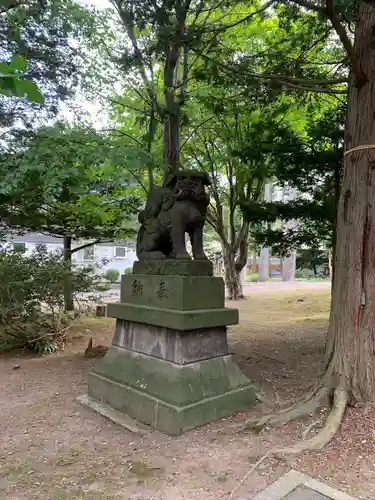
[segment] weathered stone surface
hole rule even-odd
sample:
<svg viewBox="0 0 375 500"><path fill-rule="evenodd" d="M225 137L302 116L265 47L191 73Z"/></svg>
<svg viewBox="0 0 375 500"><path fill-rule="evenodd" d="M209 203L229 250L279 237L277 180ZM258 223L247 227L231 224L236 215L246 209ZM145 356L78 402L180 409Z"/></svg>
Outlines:
<svg viewBox="0 0 375 500"><path fill-rule="evenodd" d="M122 276L120 302L172 309L185 310L223 308L225 300L225 292L223 279L219 277L197 276L171 276L149 275Z"/></svg>
<svg viewBox="0 0 375 500"><path fill-rule="evenodd" d="M228 355L229 351L227 341L226 327L220 327L180 332L166 328L122 320L117 320L115 332L112 345L152 356L179 364L186 364L215 357Z"/></svg>
<svg viewBox="0 0 375 500"><path fill-rule="evenodd" d="M186 365L180 365L153 357L112 346L105 357L96 366L89 376L89 397L107 405L157 429L171 435L178 435L185 431L249 408L255 403L255 392L248 380L241 372L230 356L219 357Z"/></svg>
<svg viewBox="0 0 375 500"><path fill-rule="evenodd" d="M255 403L255 391L249 381L241 372L229 354L226 331L226 325L238 324L238 309L224 308L224 284L221 278L212 277L212 263L206 260L142 260L134 264L134 275L122 277L121 302L107 305L107 316L116 318L116 327L111 348L89 375L88 396L85 403L105 415L117 415L116 410L170 435L178 435L185 431L249 408Z"/></svg>
<svg viewBox="0 0 375 500"><path fill-rule="evenodd" d="M107 316L130 321L165 327L182 331L230 325L238 324L238 309L225 308L193 310L184 311L139 305L127 303L113 303L107 305Z"/></svg>
<svg viewBox="0 0 375 500"><path fill-rule="evenodd" d="M133 265L133 274L156 275L190 276L213 276L213 265L211 261L207 260L184 260L167 259L163 260L149 260L135 261Z"/></svg>
<svg viewBox="0 0 375 500"><path fill-rule="evenodd" d="M137 237L136 252L139 260L151 260L169 258L186 260L192 258L186 250L185 239L186 232L189 236L194 259L207 259L203 247L203 228L205 223L207 208L209 204L209 197L205 187L211 184L208 174L204 172L190 170L186 171L180 170L176 172L170 172L164 179L162 186L155 186L148 194L145 209L140 212L138 218L141 225Z"/></svg>

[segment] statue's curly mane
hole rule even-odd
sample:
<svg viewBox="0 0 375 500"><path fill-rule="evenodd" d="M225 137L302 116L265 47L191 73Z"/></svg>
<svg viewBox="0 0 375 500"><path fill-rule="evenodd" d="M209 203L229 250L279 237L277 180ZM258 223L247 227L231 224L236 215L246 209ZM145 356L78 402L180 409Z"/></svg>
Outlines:
<svg viewBox="0 0 375 500"><path fill-rule="evenodd" d="M201 181L189 178L187 179L182 179L177 183L173 197L176 201L191 201L197 203L199 203L207 199L207 194Z"/></svg>

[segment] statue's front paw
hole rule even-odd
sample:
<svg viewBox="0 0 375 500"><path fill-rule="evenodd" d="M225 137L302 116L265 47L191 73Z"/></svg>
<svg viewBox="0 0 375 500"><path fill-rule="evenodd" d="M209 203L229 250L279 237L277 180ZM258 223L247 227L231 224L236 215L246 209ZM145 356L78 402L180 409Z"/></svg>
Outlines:
<svg viewBox="0 0 375 500"><path fill-rule="evenodd" d="M175 258L178 260L191 260L191 258L190 254L186 251L185 252L181 252L176 254Z"/></svg>
<svg viewBox="0 0 375 500"><path fill-rule="evenodd" d="M198 253L200 254L195 254L194 257L195 260L209 260L205 253Z"/></svg>

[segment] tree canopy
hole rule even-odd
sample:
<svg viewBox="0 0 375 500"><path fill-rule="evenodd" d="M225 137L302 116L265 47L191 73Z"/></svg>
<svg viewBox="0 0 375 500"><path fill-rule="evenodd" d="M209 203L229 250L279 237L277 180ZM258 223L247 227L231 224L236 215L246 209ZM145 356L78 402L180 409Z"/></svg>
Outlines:
<svg viewBox="0 0 375 500"><path fill-rule="evenodd" d="M53 117L58 113L60 103L72 96L78 87L83 66L83 60L79 45L83 39L89 37L95 22L95 13L86 9L75 0L46 0L42 2L38 0L24 1L8 1L0 9L0 50L1 66L0 125L6 130L10 128L23 129L27 127L42 125L45 120Z"/></svg>

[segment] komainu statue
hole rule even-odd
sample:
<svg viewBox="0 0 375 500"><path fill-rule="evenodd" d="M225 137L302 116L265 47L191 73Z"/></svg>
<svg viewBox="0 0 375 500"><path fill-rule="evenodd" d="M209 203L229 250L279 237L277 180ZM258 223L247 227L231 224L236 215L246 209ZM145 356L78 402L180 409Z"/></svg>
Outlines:
<svg viewBox="0 0 375 500"><path fill-rule="evenodd" d="M163 185L155 187L149 194L144 211L140 212L138 218L141 225L138 233L136 251L139 260L179 259L184 260L192 258L186 249L185 240L185 234L188 233L191 242L193 258L197 260L207 259L203 249L203 232L209 200L205 187L211 184L209 177L206 173L194 171L181 171L168 176Z"/></svg>

